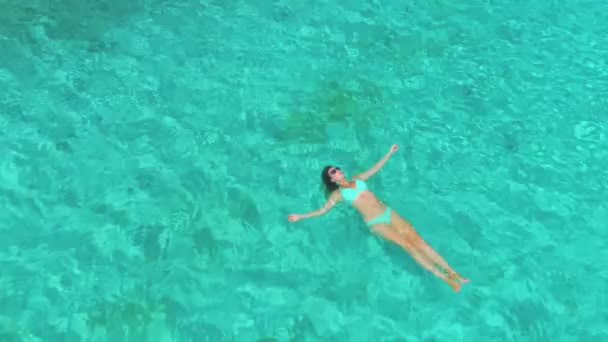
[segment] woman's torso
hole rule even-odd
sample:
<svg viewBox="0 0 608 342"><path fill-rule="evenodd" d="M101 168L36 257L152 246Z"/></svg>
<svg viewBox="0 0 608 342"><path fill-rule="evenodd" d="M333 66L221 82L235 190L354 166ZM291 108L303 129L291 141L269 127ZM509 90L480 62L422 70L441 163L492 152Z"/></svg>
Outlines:
<svg viewBox="0 0 608 342"><path fill-rule="evenodd" d="M350 204L357 209L365 221L367 221L379 215L386 210L386 205L381 201L369 190L365 181L356 178L352 187L339 188L339 191L344 201Z"/></svg>

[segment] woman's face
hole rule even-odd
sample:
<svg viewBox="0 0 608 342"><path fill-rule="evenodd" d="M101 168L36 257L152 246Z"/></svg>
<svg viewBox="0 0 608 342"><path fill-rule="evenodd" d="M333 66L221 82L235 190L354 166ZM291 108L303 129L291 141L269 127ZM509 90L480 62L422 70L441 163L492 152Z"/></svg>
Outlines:
<svg viewBox="0 0 608 342"><path fill-rule="evenodd" d="M333 166L327 170L328 174L333 182L336 182L341 180L344 178L344 174L342 170L338 167L335 167Z"/></svg>

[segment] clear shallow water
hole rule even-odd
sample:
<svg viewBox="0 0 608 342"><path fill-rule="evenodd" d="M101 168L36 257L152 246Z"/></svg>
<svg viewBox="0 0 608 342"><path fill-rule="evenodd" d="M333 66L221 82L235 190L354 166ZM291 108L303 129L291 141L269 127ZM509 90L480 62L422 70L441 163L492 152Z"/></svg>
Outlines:
<svg viewBox="0 0 608 342"><path fill-rule="evenodd" d="M607 173L608 12L604 2L427 2L422 3L295 1L258 2L160 1L103 1L88 5L73 1L27 5L13 0L0 4L0 231L0 341L330 341L604 341L608 339L607 280ZM383 199L412 222L426 240L471 281L458 295L416 265L406 254L372 236L352 209L344 205L321 218L289 224L285 215L314 209L323 202L317 187L321 166L336 162L352 174L372 165L395 142L402 148L368 185Z"/></svg>

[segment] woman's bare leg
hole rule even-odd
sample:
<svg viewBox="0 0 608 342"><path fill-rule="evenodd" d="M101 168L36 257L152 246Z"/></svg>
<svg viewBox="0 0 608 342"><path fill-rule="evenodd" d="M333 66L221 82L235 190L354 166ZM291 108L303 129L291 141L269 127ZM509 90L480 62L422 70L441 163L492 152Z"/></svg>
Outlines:
<svg viewBox="0 0 608 342"><path fill-rule="evenodd" d="M416 246L422 253L432 260L438 264L448 272L449 276L453 276L458 280L466 284L469 280L461 275L452 268L447 263L438 253L423 240L420 241Z"/></svg>
<svg viewBox="0 0 608 342"><path fill-rule="evenodd" d="M469 280L458 273L421 237L409 223L409 222L401 217L397 213L393 213L392 219L394 220L396 226L400 227L399 231L406 239L412 245L429 259L433 262L437 264L447 272L449 277L454 278L466 284Z"/></svg>
<svg viewBox="0 0 608 342"><path fill-rule="evenodd" d="M456 293L460 290L461 284L460 284L446 275L436 268L433 262L425 256L417 249L412 245L398 232L388 224L377 224L372 226L373 231L385 238L397 244L412 256L420 265L451 286Z"/></svg>

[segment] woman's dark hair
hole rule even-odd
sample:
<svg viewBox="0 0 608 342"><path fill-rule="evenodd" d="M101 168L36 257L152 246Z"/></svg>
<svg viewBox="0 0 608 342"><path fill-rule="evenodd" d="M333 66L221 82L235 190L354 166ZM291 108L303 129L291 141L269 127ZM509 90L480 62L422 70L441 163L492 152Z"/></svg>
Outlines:
<svg viewBox="0 0 608 342"><path fill-rule="evenodd" d="M321 177L323 184L325 188L325 195L326 197L330 195L331 193L339 188L338 184L332 181L328 171L333 166L329 165L331 166L325 166L322 171Z"/></svg>

